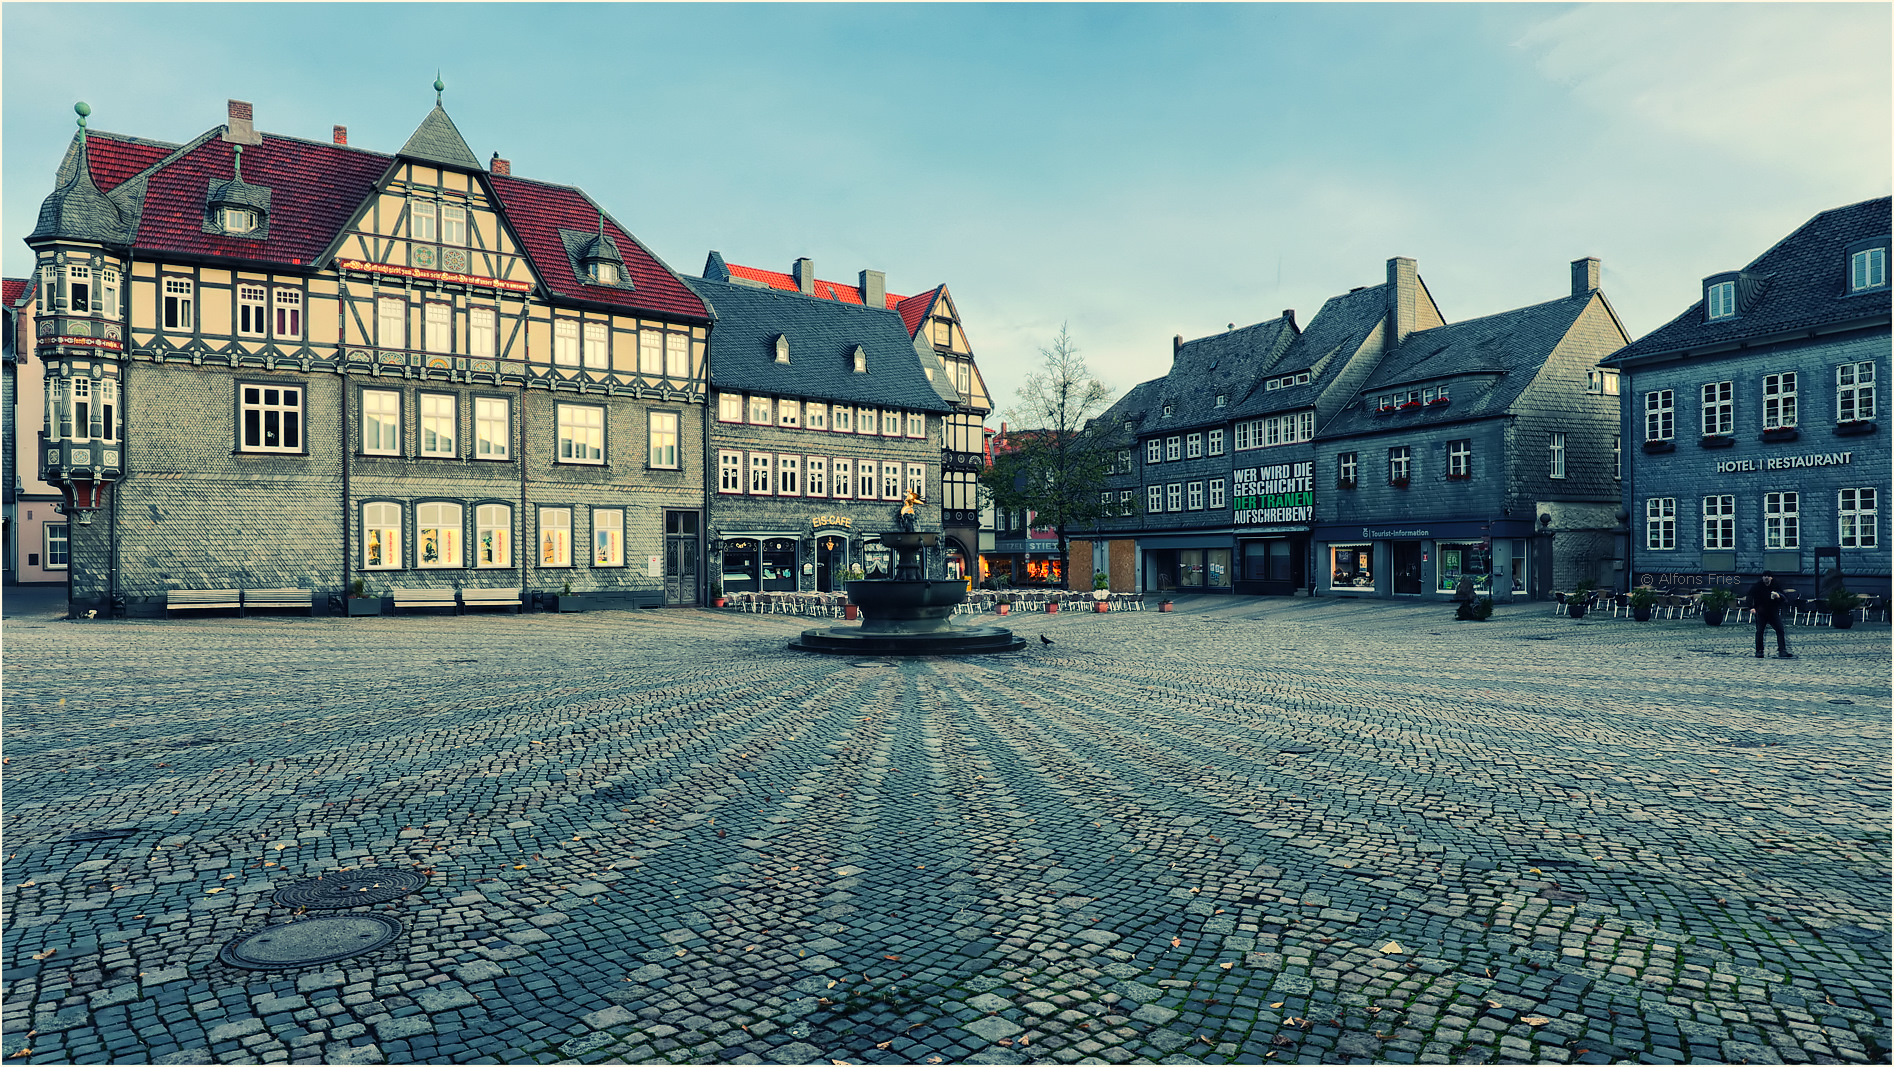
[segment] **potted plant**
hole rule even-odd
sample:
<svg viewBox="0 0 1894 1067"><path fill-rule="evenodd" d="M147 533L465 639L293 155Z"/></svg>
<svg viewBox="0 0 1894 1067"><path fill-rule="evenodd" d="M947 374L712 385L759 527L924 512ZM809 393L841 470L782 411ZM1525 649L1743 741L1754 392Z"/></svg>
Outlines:
<svg viewBox="0 0 1894 1067"><path fill-rule="evenodd" d="M1717 586L1704 593L1701 599L1703 621L1709 626L1720 626L1725 619L1729 610L1735 605L1737 598L1735 592L1727 587Z"/></svg>
<svg viewBox="0 0 1894 1067"><path fill-rule="evenodd" d="M1837 572L1834 581L1825 599L1831 615L1832 628L1843 629L1852 628L1854 621L1854 612L1861 602L1859 595L1849 592L1843 585Z"/></svg>
<svg viewBox="0 0 1894 1067"><path fill-rule="evenodd" d="M1011 607L1015 598L1013 594L1009 593L1001 593L996 597L995 610L996 614L1001 615L1009 615Z"/></svg>
<svg viewBox="0 0 1894 1067"><path fill-rule="evenodd" d="M1092 597L1095 602L1095 612L1102 613L1107 612L1110 593L1110 582L1109 575L1103 571L1094 573Z"/></svg>
<svg viewBox="0 0 1894 1067"><path fill-rule="evenodd" d="M713 580L709 586L709 593L713 607L724 608L727 604L727 598L723 595L721 581Z"/></svg>
<svg viewBox="0 0 1894 1067"><path fill-rule="evenodd" d="M570 579L564 582L563 587L557 598L557 610L562 613L584 611L586 606L582 595L574 594Z"/></svg>
<svg viewBox="0 0 1894 1067"><path fill-rule="evenodd" d="M1572 593L1567 595L1568 615L1573 619L1581 618L1585 615L1589 605L1589 599L1594 589L1593 584L1588 581L1580 583Z"/></svg>
<svg viewBox="0 0 1894 1067"><path fill-rule="evenodd" d="M358 577L352 581L350 596L347 600L347 615L351 617L360 616L377 616L381 614L382 603L380 598L367 596L365 579Z"/></svg>
<svg viewBox="0 0 1894 1067"><path fill-rule="evenodd" d="M1634 620L1641 622L1649 621L1656 601L1656 594L1654 590L1645 586L1641 586L1631 591L1628 598Z"/></svg>
<svg viewBox="0 0 1894 1067"><path fill-rule="evenodd" d="M1159 602L1159 612L1173 612L1173 601L1170 592L1161 592Z"/></svg>
<svg viewBox="0 0 1894 1067"><path fill-rule="evenodd" d="M1493 601L1490 595L1460 602L1456 610L1456 619L1463 621L1485 621L1491 616L1493 609Z"/></svg>

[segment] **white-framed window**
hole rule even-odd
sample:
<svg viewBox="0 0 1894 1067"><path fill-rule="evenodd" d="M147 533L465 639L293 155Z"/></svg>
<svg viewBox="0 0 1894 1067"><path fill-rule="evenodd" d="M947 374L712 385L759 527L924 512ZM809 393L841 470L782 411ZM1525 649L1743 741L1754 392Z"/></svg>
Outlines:
<svg viewBox="0 0 1894 1067"><path fill-rule="evenodd" d="M924 413L910 412L906 414L906 436L913 438L926 438L925 417Z"/></svg>
<svg viewBox="0 0 1894 1067"><path fill-rule="evenodd" d="M417 505L417 566L421 568L461 568L462 509L459 504L440 502L430 502Z"/></svg>
<svg viewBox="0 0 1894 1067"><path fill-rule="evenodd" d="M857 465L858 484L858 495L860 499L869 500L876 498L877 465L874 461L865 459L859 461Z"/></svg>
<svg viewBox="0 0 1894 1067"><path fill-rule="evenodd" d="M787 399L779 399L777 403L777 425L786 428L799 428L801 423L801 405L799 401Z"/></svg>
<svg viewBox="0 0 1894 1067"><path fill-rule="evenodd" d="M881 467L881 480L882 500L899 500L902 496L902 469L901 464L893 462L882 462Z"/></svg>
<svg viewBox="0 0 1894 1067"><path fill-rule="evenodd" d="M795 455L778 455L776 459L777 477L776 491L778 495L791 496L801 496L801 458Z"/></svg>
<svg viewBox="0 0 1894 1067"><path fill-rule="evenodd" d="M648 412L648 465L654 468L679 469L679 437L680 417L677 412Z"/></svg>
<svg viewBox="0 0 1894 1067"><path fill-rule="evenodd" d="M1162 417L1169 417L1173 415L1174 409L1174 405L1170 404L1163 404L1162 409Z"/></svg>
<svg viewBox="0 0 1894 1067"><path fill-rule="evenodd" d="M93 380L84 378L71 379L71 433L66 436L75 441L85 440L110 443L118 440L118 382L110 379ZM61 381L55 377L52 382Z"/></svg>
<svg viewBox="0 0 1894 1067"><path fill-rule="evenodd" d="M1674 439L1674 395L1671 389L1646 392L1644 406L1644 437L1646 441L1666 441Z"/></svg>
<svg viewBox="0 0 1894 1067"><path fill-rule="evenodd" d="M496 315L494 309L482 307L470 308L468 314L468 351L470 356L492 358L496 351Z"/></svg>
<svg viewBox="0 0 1894 1067"><path fill-rule="evenodd" d="M259 224L259 214L253 209L237 207L224 207L218 213L218 222L225 234L247 234L257 229Z"/></svg>
<svg viewBox="0 0 1894 1067"><path fill-rule="evenodd" d="M1878 546L1878 489L1871 487L1843 488L1838 491L1838 545L1844 548L1872 548Z"/></svg>
<svg viewBox="0 0 1894 1067"><path fill-rule="evenodd" d="M774 422L773 413L773 406L770 397L751 395L748 401L749 413L748 422L753 425L770 425Z"/></svg>
<svg viewBox="0 0 1894 1067"><path fill-rule="evenodd" d="M904 482L904 489L925 498L926 468L924 464L914 463L909 463L905 465Z"/></svg>
<svg viewBox="0 0 1894 1067"><path fill-rule="evenodd" d="M1764 548L1774 550L1799 549L1799 492L1770 492L1764 494Z"/></svg>
<svg viewBox="0 0 1894 1067"><path fill-rule="evenodd" d="M1706 550L1735 549L1735 512L1734 495L1725 494L1702 497L1702 548Z"/></svg>
<svg viewBox="0 0 1894 1067"><path fill-rule="evenodd" d="M1674 497L1647 497L1646 518L1646 528L1647 548L1653 550L1674 550L1676 546L1676 510Z"/></svg>
<svg viewBox="0 0 1894 1067"><path fill-rule="evenodd" d="M70 560L69 523L49 523L44 526L44 550L45 570L64 570L68 568Z"/></svg>
<svg viewBox="0 0 1894 1067"><path fill-rule="evenodd" d="M1165 440L1165 461L1178 461L1181 457L1181 438L1177 436L1171 436Z"/></svg>
<svg viewBox="0 0 1894 1067"><path fill-rule="evenodd" d="M593 542L593 565L600 567L621 567L625 565L624 544L624 513L622 509L604 509L594 508L591 513Z"/></svg>
<svg viewBox="0 0 1894 1067"><path fill-rule="evenodd" d="M557 457L561 462L596 464L604 464L604 408L589 405L557 404L556 409L557 441Z"/></svg>
<svg viewBox="0 0 1894 1067"><path fill-rule="evenodd" d="M437 353L452 353L451 306L444 302L430 301L424 304L424 346L427 351Z"/></svg>
<svg viewBox="0 0 1894 1067"><path fill-rule="evenodd" d="M1707 383L1701 387L1702 425L1702 436L1730 435L1734 432L1733 409L1733 382L1726 381L1717 383Z"/></svg>
<svg viewBox="0 0 1894 1067"><path fill-rule="evenodd" d="M558 507L540 507L538 513L540 567L573 567L571 551L572 539L572 513L570 508Z"/></svg>
<svg viewBox="0 0 1894 1067"><path fill-rule="evenodd" d="M1208 486L1208 507L1213 510L1223 509L1226 505L1226 479L1222 478L1210 479Z"/></svg>
<svg viewBox="0 0 1894 1067"><path fill-rule="evenodd" d="M729 450L720 450L718 454L719 480L719 493L743 493L743 460L741 451Z"/></svg>
<svg viewBox="0 0 1894 1067"><path fill-rule="evenodd" d="M299 338L302 334L302 312L303 300L301 291L287 288L277 288L272 291L274 318L274 336L281 338Z"/></svg>
<svg viewBox="0 0 1894 1067"><path fill-rule="evenodd" d="M475 459L486 460L505 460L510 458L510 400L502 397L475 397L474 401Z"/></svg>
<svg viewBox="0 0 1894 1067"><path fill-rule="evenodd" d="M865 352L861 346L857 345L851 349L852 373L867 374L867 368Z"/></svg>
<svg viewBox="0 0 1894 1067"><path fill-rule="evenodd" d="M853 407L837 405L832 408L833 431L838 432L853 432Z"/></svg>
<svg viewBox="0 0 1894 1067"><path fill-rule="evenodd" d="M804 407L804 416L805 428L813 430L823 431L828 429L827 404L815 402L805 402Z"/></svg>
<svg viewBox="0 0 1894 1067"><path fill-rule="evenodd" d="M556 319L553 324L554 340L553 361L556 365L567 366L579 366L581 362L580 341L580 325L578 321L570 319Z"/></svg>
<svg viewBox="0 0 1894 1067"><path fill-rule="evenodd" d="M1471 439L1453 440L1448 443L1448 477L1453 478L1470 478L1471 468Z"/></svg>
<svg viewBox="0 0 1894 1067"><path fill-rule="evenodd" d="M1155 464L1163 461L1162 447L1163 447L1161 439L1154 438L1147 440L1145 460L1147 464Z"/></svg>
<svg viewBox="0 0 1894 1067"><path fill-rule="evenodd" d="M457 456L456 443L457 422L456 399L452 394L422 393L419 398L420 455L451 458Z"/></svg>
<svg viewBox="0 0 1894 1067"><path fill-rule="evenodd" d="M1797 412L1796 407L1797 389L1796 374L1792 372L1764 375L1762 385L1764 430L1797 426Z"/></svg>
<svg viewBox="0 0 1894 1067"><path fill-rule="evenodd" d="M163 281L162 322L164 328L186 331L195 330L194 307L194 284L190 280L166 276Z"/></svg>
<svg viewBox="0 0 1894 1067"><path fill-rule="evenodd" d="M741 393L723 392L718 395L718 421L728 423L742 423L744 419L744 398Z"/></svg>
<svg viewBox="0 0 1894 1067"><path fill-rule="evenodd" d="M401 297L379 297L377 301L377 344L384 348L406 348L406 303Z"/></svg>
<svg viewBox="0 0 1894 1067"><path fill-rule="evenodd" d="M267 330L266 289L259 285L237 285L236 290L237 331L241 336L263 336Z"/></svg>
<svg viewBox="0 0 1894 1067"><path fill-rule="evenodd" d="M502 568L511 566L511 507L503 504L487 504L476 507L476 568Z"/></svg>
<svg viewBox="0 0 1894 1067"><path fill-rule="evenodd" d="M810 456L805 458L805 495L812 497L828 496L827 457Z"/></svg>
<svg viewBox="0 0 1894 1067"><path fill-rule="evenodd" d="M67 303L70 311L76 314L87 314L92 308L92 297L91 268L86 265L73 264L66 267L67 291Z"/></svg>
<svg viewBox="0 0 1894 1067"><path fill-rule="evenodd" d="M1549 435L1549 477L1555 479L1563 479L1567 477L1567 444L1566 433L1554 432Z"/></svg>
<svg viewBox="0 0 1894 1067"><path fill-rule="evenodd" d="M1358 452L1347 452L1338 454L1337 477L1339 486L1352 487L1358 483Z"/></svg>
<svg viewBox="0 0 1894 1067"><path fill-rule="evenodd" d="M240 450L247 452L302 452L302 388L254 384L240 385Z"/></svg>
<svg viewBox="0 0 1894 1067"><path fill-rule="evenodd" d="M1147 487L1147 514L1157 514L1163 512L1163 491L1162 486L1153 484Z"/></svg>
<svg viewBox="0 0 1894 1067"><path fill-rule="evenodd" d="M363 390L361 394L362 422L362 450L365 454L388 455L399 455L401 450L400 432L401 422L401 393L391 390Z"/></svg>
<svg viewBox="0 0 1894 1067"><path fill-rule="evenodd" d="M665 334L665 376L672 379L686 379L691 377L690 344L690 337L682 333L671 332Z"/></svg>
<svg viewBox="0 0 1894 1067"><path fill-rule="evenodd" d="M435 201L416 199L409 202L410 237L416 241L431 242L436 240L436 223L438 206Z"/></svg>
<svg viewBox="0 0 1894 1067"><path fill-rule="evenodd" d="M653 376L660 376L663 372L663 334L655 330L642 330L639 334L638 347L639 354L638 363L640 373Z"/></svg>
<svg viewBox="0 0 1894 1067"><path fill-rule="evenodd" d="M463 245L467 244L466 209L462 206L444 203L440 205L440 237L442 244Z"/></svg>
<svg viewBox="0 0 1894 1067"><path fill-rule="evenodd" d="M1840 364L1836 368L1836 422L1871 420L1875 415L1876 408L1875 387L1875 364L1870 361Z"/></svg>
<svg viewBox="0 0 1894 1067"><path fill-rule="evenodd" d="M582 360L585 367L591 369L609 369L611 365L610 357L609 330L607 324L595 322L583 323L582 340Z"/></svg>
<svg viewBox="0 0 1894 1067"><path fill-rule="evenodd" d="M1587 370L1587 392L1591 394L1606 395L1620 395L1621 376L1620 371L1600 368L1593 368Z"/></svg>
<svg viewBox="0 0 1894 1067"><path fill-rule="evenodd" d="M755 495L770 495L774 494L773 477L773 457L766 453L750 453L749 458L749 480L748 493Z"/></svg>
<svg viewBox="0 0 1894 1067"><path fill-rule="evenodd" d="M902 412L883 409L881 417L881 432L883 436L902 436Z"/></svg>
<svg viewBox="0 0 1894 1067"><path fill-rule="evenodd" d="M1881 287L1887 283L1886 266L1886 247L1875 247L1854 252L1850 258L1850 291L1859 291Z"/></svg>
<svg viewBox="0 0 1894 1067"><path fill-rule="evenodd" d="M1706 295L1707 309L1707 317L1712 320L1724 319L1734 316L1736 312L1735 284L1732 280L1709 285Z"/></svg>
<svg viewBox="0 0 1894 1067"><path fill-rule="evenodd" d="M400 504L385 502L363 504L363 569L400 569L402 565L401 535L402 511Z"/></svg>
<svg viewBox="0 0 1894 1067"><path fill-rule="evenodd" d="M1185 436L1185 459L1195 459L1203 456L1203 433L1191 433Z"/></svg>
<svg viewBox="0 0 1894 1067"><path fill-rule="evenodd" d="M1395 446L1388 449L1388 476L1391 483L1405 483L1410 481L1412 473L1412 461L1410 446Z"/></svg>
<svg viewBox="0 0 1894 1067"><path fill-rule="evenodd" d="M831 462L833 481L832 494L838 498L848 498L854 496L853 467L851 459L836 457Z"/></svg>
<svg viewBox="0 0 1894 1067"><path fill-rule="evenodd" d="M1215 407L1221 408L1227 406L1227 394L1217 394L1215 398Z"/></svg>
<svg viewBox="0 0 1894 1067"><path fill-rule="evenodd" d="M1100 493L1100 500L1101 512L1105 515L1109 515L1112 513L1113 495L1110 491L1105 491Z"/></svg>
<svg viewBox="0 0 1894 1067"><path fill-rule="evenodd" d="M1168 483L1165 487L1166 509L1172 512L1181 511L1183 502L1183 483Z"/></svg>
<svg viewBox="0 0 1894 1067"><path fill-rule="evenodd" d="M118 296L119 274L115 269L101 268L98 272L100 298L97 305L100 312L104 317L115 318L120 317L119 297Z"/></svg>
<svg viewBox="0 0 1894 1067"><path fill-rule="evenodd" d="M1118 498L1118 513L1122 516L1128 517L1136 515L1135 490L1120 490Z"/></svg>
<svg viewBox="0 0 1894 1067"><path fill-rule="evenodd" d="M1191 510L1202 510L1204 506L1204 481L1190 481L1186 487L1186 509Z"/></svg>

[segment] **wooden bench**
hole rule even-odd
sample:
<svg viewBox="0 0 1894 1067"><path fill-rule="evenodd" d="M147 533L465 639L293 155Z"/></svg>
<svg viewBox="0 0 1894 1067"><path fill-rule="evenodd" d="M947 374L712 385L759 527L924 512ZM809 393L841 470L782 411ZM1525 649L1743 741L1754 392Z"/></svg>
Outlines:
<svg viewBox="0 0 1894 1067"><path fill-rule="evenodd" d="M246 590L243 595L244 609L285 610L306 610L310 616L314 617L313 594L309 589L277 588L270 589Z"/></svg>
<svg viewBox="0 0 1894 1067"><path fill-rule="evenodd" d="M515 614L520 613L522 606L522 587L510 588L462 588L461 593L462 609L481 607L511 607Z"/></svg>
<svg viewBox="0 0 1894 1067"><path fill-rule="evenodd" d="M393 587L390 592L395 608L414 608L443 607L457 610L457 591L450 587L435 588L427 587Z"/></svg>
<svg viewBox="0 0 1894 1067"><path fill-rule="evenodd" d="M235 589L205 590L189 590L167 589L166 604L167 615L170 611L192 609L235 609L242 613L241 592Z"/></svg>

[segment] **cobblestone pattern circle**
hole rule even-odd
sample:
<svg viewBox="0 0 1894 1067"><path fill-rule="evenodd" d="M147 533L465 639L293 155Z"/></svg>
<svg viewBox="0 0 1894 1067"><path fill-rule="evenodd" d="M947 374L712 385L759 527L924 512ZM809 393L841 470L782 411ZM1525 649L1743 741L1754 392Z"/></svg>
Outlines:
<svg viewBox="0 0 1894 1067"><path fill-rule="evenodd" d="M327 874L284 886L274 893L272 899L284 907L314 910L344 909L383 904L407 895L427 884L427 877L415 871L391 868L371 868L362 870Z"/></svg>

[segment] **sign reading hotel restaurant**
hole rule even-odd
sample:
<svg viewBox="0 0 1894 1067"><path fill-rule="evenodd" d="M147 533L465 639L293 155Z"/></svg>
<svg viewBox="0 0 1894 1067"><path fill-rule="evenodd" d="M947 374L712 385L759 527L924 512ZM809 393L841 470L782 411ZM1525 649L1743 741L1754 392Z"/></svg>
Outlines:
<svg viewBox="0 0 1894 1067"><path fill-rule="evenodd" d="M1313 517L1313 460L1260 467L1243 468L1233 471L1232 496L1233 522L1238 525L1277 523L1310 523Z"/></svg>
<svg viewBox="0 0 1894 1067"><path fill-rule="evenodd" d="M1745 459L1721 461L1716 464L1716 472L1722 474L1851 464L1852 451L1844 452L1807 454L1798 456L1774 457L1763 459Z"/></svg>

